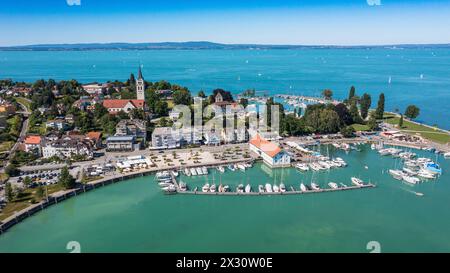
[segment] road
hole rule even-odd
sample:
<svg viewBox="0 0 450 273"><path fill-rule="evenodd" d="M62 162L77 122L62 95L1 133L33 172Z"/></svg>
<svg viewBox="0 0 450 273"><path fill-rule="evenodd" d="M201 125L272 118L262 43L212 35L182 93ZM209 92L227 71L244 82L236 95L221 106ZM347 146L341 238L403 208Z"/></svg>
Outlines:
<svg viewBox="0 0 450 273"><path fill-rule="evenodd" d="M23 114L24 119L23 119L21 131L18 138L16 142L12 148L8 156L8 160L10 160L14 154L18 147L20 143L20 140L24 138L27 134L29 127L29 121L28 116L31 114L30 109L28 109L26 105L20 102L17 103L20 104L24 110L23 112L17 112Z"/></svg>

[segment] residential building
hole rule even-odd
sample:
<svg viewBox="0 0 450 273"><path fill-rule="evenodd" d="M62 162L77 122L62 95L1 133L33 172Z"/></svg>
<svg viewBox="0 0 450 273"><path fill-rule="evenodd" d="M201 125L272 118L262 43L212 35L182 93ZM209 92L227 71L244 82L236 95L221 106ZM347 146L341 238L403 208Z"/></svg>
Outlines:
<svg viewBox="0 0 450 273"><path fill-rule="evenodd" d="M95 95L104 93L106 89L106 85L97 83L92 83L88 84L82 85L82 87L87 93L91 95Z"/></svg>
<svg viewBox="0 0 450 273"><path fill-rule="evenodd" d="M121 136L132 135L143 140L144 144L146 141L146 134L147 136L146 127L146 122L145 120L137 119L129 119L127 120L121 120L116 126L116 131L115 135L117 136Z"/></svg>
<svg viewBox="0 0 450 273"><path fill-rule="evenodd" d="M70 127L68 123L63 119L57 119L53 120L50 120L46 122L46 128L50 128L58 130L66 130Z"/></svg>
<svg viewBox="0 0 450 273"><path fill-rule="evenodd" d="M9 115L10 114L14 114L16 110L15 106L9 103L5 103L5 102L0 104L0 113L4 113Z"/></svg>
<svg viewBox="0 0 450 273"><path fill-rule="evenodd" d="M93 142L93 146L97 149L100 149L102 146L102 134L101 132L97 132L91 131L93 132L88 132L85 137Z"/></svg>
<svg viewBox="0 0 450 273"><path fill-rule="evenodd" d="M50 158L56 156L60 158L71 158L74 156L83 156L87 159L93 158L93 151L92 142L85 140L81 140L74 138L69 137L71 136L66 136L66 137L53 141L46 142L42 147L42 154L44 158Z"/></svg>
<svg viewBox="0 0 450 273"><path fill-rule="evenodd" d="M181 112L176 110L173 110L169 112L169 118L172 120L178 120L181 116Z"/></svg>
<svg viewBox="0 0 450 273"><path fill-rule="evenodd" d="M264 163L273 168L278 167L286 167L290 166L291 159L290 155L279 147L278 145L263 138L258 134L250 140L249 145L250 150L254 152L262 158Z"/></svg>
<svg viewBox="0 0 450 273"><path fill-rule="evenodd" d="M42 138L39 136L27 136L24 141L25 151L31 153L33 153L37 155L41 155L42 150L41 149Z"/></svg>
<svg viewBox="0 0 450 273"><path fill-rule="evenodd" d="M159 148L175 148L180 147L181 143L181 141L180 132L175 130L174 131L172 127L159 127L155 128L152 134L152 148L158 149Z"/></svg>
<svg viewBox="0 0 450 273"><path fill-rule="evenodd" d="M136 137L134 136L111 136L106 139L106 150L109 152L126 152L133 151L139 149L140 145L136 145Z"/></svg>
<svg viewBox="0 0 450 273"><path fill-rule="evenodd" d="M203 136L204 136L205 141L203 142L207 145L213 145L215 146L220 145L221 141L220 135L214 131L206 131Z"/></svg>

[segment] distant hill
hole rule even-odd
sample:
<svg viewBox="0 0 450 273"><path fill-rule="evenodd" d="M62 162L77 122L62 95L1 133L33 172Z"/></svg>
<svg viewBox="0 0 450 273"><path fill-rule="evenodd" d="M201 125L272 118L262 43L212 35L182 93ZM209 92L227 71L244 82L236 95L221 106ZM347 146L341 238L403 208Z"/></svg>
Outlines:
<svg viewBox="0 0 450 273"><path fill-rule="evenodd" d="M74 51L97 50L165 50L169 49L178 50L192 50L231 49L229 50L238 49L293 49L316 48L384 48L398 49L407 48L450 48L450 44L413 44L397 45L357 46L303 45L273 45L251 44L224 44L205 41L191 41L189 42L170 42L148 43L95 43L73 44L44 44L17 46L0 47L0 51Z"/></svg>

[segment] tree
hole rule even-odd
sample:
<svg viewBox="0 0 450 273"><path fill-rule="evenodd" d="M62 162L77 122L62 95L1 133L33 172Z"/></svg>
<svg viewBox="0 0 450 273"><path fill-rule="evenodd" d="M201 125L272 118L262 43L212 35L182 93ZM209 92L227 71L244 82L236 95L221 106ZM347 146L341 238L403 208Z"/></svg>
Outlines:
<svg viewBox="0 0 450 273"><path fill-rule="evenodd" d="M31 185L32 181L30 177L28 176L26 176L23 182L23 184L27 187L29 187Z"/></svg>
<svg viewBox="0 0 450 273"><path fill-rule="evenodd" d="M379 96L378 104L375 113L375 117L378 119L382 119L384 114L385 102L385 98L384 93L381 93Z"/></svg>
<svg viewBox="0 0 450 273"><path fill-rule="evenodd" d="M67 166L64 166L61 171L59 182L65 189L71 189L75 187L75 180L69 172Z"/></svg>
<svg viewBox="0 0 450 273"><path fill-rule="evenodd" d="M44 196L44 191L43 186L39 186L36 190L36 196L39 200L43 198Z"/></svg>
<svg viewBox="0 0 450 273"><path fill-rule="evenodd" d="M352 85L349 91L348 101L349 100L350 102L355 95L355 87L353 86Z"/></svg>
<svg viewBox="0 0 450 273"><path fill-rule="evenodd" d="M190 105L192 100L190 92L186 89L181 89L174 91L172 97L173 95L173 100L175 105Z"/></svg>
<svg viewBox="0 0 450 273"><path fill-rule="evenodd" d="M410 105L406 108L405 115L405 116L411 119L415 119L420 113L420 109L415 105Z"/></svg>
<svg viewBox="0 0 450 273"><path fill-rule="evenodd" d="M339 116L340 121L344 124L342 125L350 125L354 122L353 121L352 117L346 105L342 103L340 103L336 105L335 110Z"/></svg>
<svg viewBox="0 0 450 273"><path fill-rule="evenodd" d="M206 95L203 90L200 90L198 93L198 97L205 98L206 98Z"/></svg>
<svg viewBox="0 0 450 273"><path fill-rule="evenodd" d="M246 108L247 107L249 103L248 104L248 99L246 98L241 98L239 103L244 107L242 108Z"/></svg>
<svg viewBox="0 0 450 273"><path fill-rule="evenodd" d="M371 131L375 131L379 129L377 121L374 113L371 113L368 121L367 125Z"/></svg>
<svg viewBox="0 0 450 273"><path fill-rule="evenodd" d="M94 115L95 119L98 119L102 117L106 114L108 114L108 110L100 103L96 103L94 107Z"/></svg>
<svg viewBox="0 0 450 273"><path fill-rule="evenodd" d="M15 176L19 174L19 171L16 165L14 164L9 164L5 169L5 173L9 176Z"/></svg>
<svg viewBox="0 0 450 273"><path fill-rule="evenodd" d="M398 125L400 129L401 128L403 127L403 123L404 119L403 118L403 114L400 114L400 117Z"/></svg>
<svg viewBox="0 0 450 273"><path fill-rule="evenodd" d="M340 132L343 136L343 137L350 138L348 137L353 137L355 132L354 128L351 126L345 126L347 127L343 127Z"/></svg>
<svg viewBox="0 0 450 273"><path fill-rule="evenodd" d="M351 103L349 113L350 111L350 114L354 123L362 123L362 119L359 113L358 106L357 108L356 100L354 99L352 99L350 103Z"/></svg>
<svg viewBox="0 0 450 273"><path fill-rule="evenodd" d="M332 90L328 89L326 89L322 91L322 93L323 97L327 100L331 100L331 99L333 95L333 94Z"/></svg>
<svg viewBox="0 0 450 273"><path fill-rule="evenodd" d="M9 182L5 184L5 195L8 202L12 202L13 201L15 196L14 195L14 189L13 189L11 184Z"/></svg>
<svg viewBox="0 0 450 273"><path fill-rule="evenodd" d="M369 94L365 93L364 93L360 100L360 104L361 110L360 108L361 114L361 118L365 120L367 118L369 109L370 109L371 103L371 97Z"/></svg>

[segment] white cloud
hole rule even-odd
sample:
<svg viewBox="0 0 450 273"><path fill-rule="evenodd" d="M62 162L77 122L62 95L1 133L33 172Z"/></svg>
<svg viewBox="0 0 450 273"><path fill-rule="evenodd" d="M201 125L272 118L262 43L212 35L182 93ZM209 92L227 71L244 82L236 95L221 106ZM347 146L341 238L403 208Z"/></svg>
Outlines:
<svg viewBox="0 0 450 273"><path fill-rule="evenodd" d="M81 4L81 0L66 0L66 3L70 6L75 6L73 5L80 6Z"/></svg>

